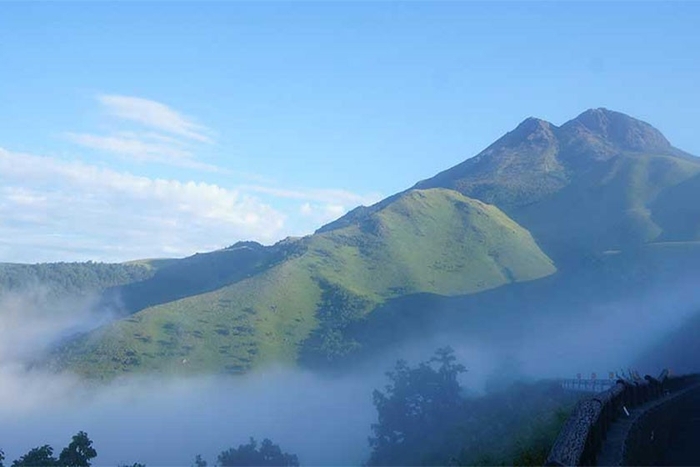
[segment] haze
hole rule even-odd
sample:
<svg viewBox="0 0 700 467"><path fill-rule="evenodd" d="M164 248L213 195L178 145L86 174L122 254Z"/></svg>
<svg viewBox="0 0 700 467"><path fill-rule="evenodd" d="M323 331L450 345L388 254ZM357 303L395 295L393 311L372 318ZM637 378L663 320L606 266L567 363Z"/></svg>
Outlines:
<svg viewBox="0 0 700 467"><path fill-rule="evenodd" d="M7 466L34 447L50 444L59 452L76 432L87 431L98 452L94 465L191 465L198 453L214 466L221 451L267 437L307 465L371 465L378 457L388 463L500 464L525 459L538 466L580 394L563 389L562 380L593 375L700 371L696 334L700 331L700 165L698 65L700 3L694 2L122 2L68 3L0 2L0 303L0 444ZM435 383L433 366L419 366L448 345L467 370L452 387L450 366ZM384 455L372 437L394 421ZM447 393L454 410L430 412ZM405 394L391 389L404 376Z"/></svg>

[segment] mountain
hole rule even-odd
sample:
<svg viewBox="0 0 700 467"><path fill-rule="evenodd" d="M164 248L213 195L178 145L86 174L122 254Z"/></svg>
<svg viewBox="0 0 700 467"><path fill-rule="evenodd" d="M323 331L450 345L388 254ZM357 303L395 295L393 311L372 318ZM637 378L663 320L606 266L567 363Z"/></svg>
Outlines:
<svg viewBox="0 0 700 467"><path fill-rule="evenodd" d="M96 293L108 287L115 287L131 283L137 283L151 277L155 269L145 263L135 264L114 264L85 262L83 263L53 263L31 264L0 263L0 297L9 293L23 293L29 290L40 288L51 297L55 297Z"/></svg>
<svg viewBox="0 0 700 467"><path fill-rule="evenodd" d="M93 376L109 375L131 370L222 371L239 372L266 361L295 360L300 353L310 360L331 360L354 350L355 342L344 340L343 328L354 321L361 320L380 304L395 297L422 292L449 295L472 293L519 281L536 279L553 273L555 269L551 261L537 246L530 234L495 207L443 188L407 191L362 220L339 229L285 242L274 247L278 259L259 271L241 266L240 272L229 277L229 284L213 290L147 308L63 345L56 354L53 365ZM161 275L178 265L163 268ZM234 254L223 250L216 255ZM159 287L153 296L162 296ZM129 293L137 284L124 289Z"/></svg>
<svg viewBox="0 0 700 467"><path fill-rule="evenodd" d="M621 249L656 241L700 241L700 209L687 201L700 185L700 160L673 147L660 132L650 125L620 113L602 109L592 109L559 127L531 117L476 156L431 178L417 183L415 188L443 187L456 190L465 195L496 205L532 233L544 250L563 265L569 260L578 261L581 255Z"/></svg>
<svg viewBox="0 0 700 467"><path fill-rule="evenodd" d="M55 369L67 368L92 377L111 377L124 372L149 371L188 372L240 372L274 360L311 366L330 366L372 354L380 347L427 330L441 308L452 306L448 328L481 328L492 319L500 327L517 321L519 330L528 327L522 317L543 313L567 313L567 303L577 303L576 313L582 313L603 297L620 301L635 288L628 284L651 284L649 277L671 282L694 268L692 261L677 268L679 258L700 258L700 206L692 201L700 195L700 160L674 147L653 126L617 112L595 108L560 126L530 117L479 154L370 207L359 207L304 238L288 239L268 248L250 241L217 251L162 263L143 263L156 269L148 278L105 290L103 304L121 304L125 317L90 333L74 337L55 348L48 361ZM654 277L658 269L671 272Z"/></svg>

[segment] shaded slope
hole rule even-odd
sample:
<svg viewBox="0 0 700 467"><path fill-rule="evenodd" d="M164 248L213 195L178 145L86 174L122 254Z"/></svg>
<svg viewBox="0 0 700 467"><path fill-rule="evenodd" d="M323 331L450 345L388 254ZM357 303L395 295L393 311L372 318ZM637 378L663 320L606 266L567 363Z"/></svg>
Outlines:
<svg viewBox="0 0 700 467"><path fill-rule="evenodd" d="M0 263L0 295L10 292L24 292L40 287L53 296L67 296L81 294L97 293L106 288L148 279L154 272L143 264L117 264L86 262L79 263L61 263L22 264L10 263Z"/></svg>
<svg viewBox="0 0 700 467"><path fill-rule="evenodd" d="M357 349L354 343L346 338L344 331L351 323L361 320L377 306L390 298L421 292L448 295L471 293L516 281L530 280L551 274L555 269L549 258L540 251L529 233L496 208L450 190L434 189L408 191L371 214L345 227L303 238L293 243L293 254L263 271L217 290L149 308L64 345L55 355L54 365L94 376L147 369L169 371L241 371L265 361L295 361L300 351L308 362L331 361Z"/></svg>
<svg viewBox="0 0 700 467"><path fill-rule="evenodd" d="M558 260L577 259L582 255L616 249L667 238L678 240L700 240L697 230L683 228L683 214L677 207L688 204L689 196L700 194L692 184L672 195L670 190L700 173L700 161L672 146L661 133L650 125L622 114L603 109L594 109L559 127L537 119L528 119L477 156L416 185L416 188L447 187L498 206L531 232L544 249Z"/></svg>
<svg viewBox="0 0 700 467"><path fill-rule="evenodd" d="M215 290L246 278L266 269L273 263L282 260L288 252L287 242L281 242L274 247L265 247L255 242L240 242L227 248L207 253L201 253L181 259L161 260L150 260L139 262L155 269L152 276L142 281L127 284L109 289L103 294L101 306L119 309L125 314L130 314L148 307Z"/></svg>
<svg viewBox="0 0 700 467"><path fill-rule="evenodd" d="M589 368L593 371L632 367L651 374L669 366L679 373L697 371L700 364L698 334L700 327L700 294L695 287L700 277L700 242L645 245L632 251L589 257L585 266L574 271L563 270L538 280L519 283L475 294L450 297L427 294L400 297L387 302L372 313L368 320L356 323L346 333L359 341L365 351L353 357L353 363L373 362L386 351L389 360L406 357L405 352L421 348L424 353L447 342L473 350L484 359L512 356L540 378L550 367L552 376L571 375Z"/></svg>

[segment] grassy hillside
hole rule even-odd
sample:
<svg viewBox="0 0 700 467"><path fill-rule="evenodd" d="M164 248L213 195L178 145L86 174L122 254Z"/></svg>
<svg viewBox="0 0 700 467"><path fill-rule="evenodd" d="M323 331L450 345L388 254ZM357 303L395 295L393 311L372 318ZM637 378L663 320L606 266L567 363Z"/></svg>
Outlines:
<svg viewBox="0 0 700 467"><path fill-rule="evenodd" d="M559 127L537 119L529 119L475 157L418 184L418 188L445 187L498 206L532 233L545 252L563 264L570 260L579 261L582 255L594 254L655 241L688 241L700 239L699 212L692 201L699 193L700 160L675 148L655 129L648 124L619 113L596 108Z"/></svg>
<svg viewBox="0 0 700 467"><path fill-rule="evenodd" d="M45 290L50 294L56 296L81 294L98 292L106 288L148 279L153 273L152 269L142 264L114 264L89 262L77 263L63 263L22 264L10 263L0 263L0 295L9 292L23 292L39 287Z"/></svg>
<svg viewBox="0 0 700 467"><path fill-rule="evenodd" d="M450 190L411 190L381 208L349 225L293 241L285 247L286 257L263 270L213 291L148 308L64 345L55 353L53 364L60 368L69 368L91 376L108 376L127 371L157 370L182 372L221 371L239 372L268 361L295 361L301 356L308 363L331 362L357 350L357 343L344 334L348 326L362 320L379 305L392 298L422 292L445 295L469 294L513 282L536 279L555 272L554 264L539 249L530 235L498 209Z"/></svg>
<svg viewBox="0 0 700 467"><path fill-rule="evenodd" d="M301 362L306 365L327 365L370 355L398 335L419 335L434 325L437 310L451 307L452 299L463 329L478 329L487 321L512 323L513 338L528 324L524 319L545 313L560 317L585 312L595 304L637 295L628 278L654 277L672 284L682 277L678 263L692 274L694 265L685 265L684 257L695 257L700 236L700 213L694 201L700 193L700 160L673 147L658 130L639 120L603 108L588 111L559 127L531 117L478 155L373 206L358 208L307 237L287 240L272 247L249 243L172 262L146 262L153 277L112 289L105 299L120 301L132 316L63 345L54 355L53 365L95 376L107 376L126 371L242 371L268 361ZM496 290L499 286L545 277L549 278ZM676 276L659 276L658 271L675 271ZM647 289L656 283L641 281Z"/></svg>
<svg viewBox="0 0 700 467"><path fill-rule="evenodd" d="M653 373L669 366L686 372L691 362L700 369L700 358L691 350L700 346L686 344L696 338L700 314L692 321L682 322L676 317L687 315L696 307L700 311L700 296L695 285L700 278L700 242L655 243L632 250L592 256L574 270L563 270L538 280L518 283L474 294L449 297L431 294L409 295L390 300L378 308L365 320L351 325L346 334L359 342L362 351L349 362L361 365L366 361L372 362L385 352L391 353L398 349L434 347L434 336L440 336L441 342L463 343L467 347L483 348L498 355L506 348L519 349L516 354L527 363L528 348L552 341L551 358L538 357L545 368L566 355L572 358L571 367L582 364L585 353L601 347L596 338L633 342L641 348L649 345L649 352L626 364ZM662 333L672 328L679 332L668 335ZM610 359L620 359L617 349ZM572 347L566 348L567 338ZM591 329L596 329L594 338Z"/></svg>
<svg viewBox="0 0 700 467"><path fill-rule="evenodd" d="M107 290L103 297L103 302L109 304L113 308L122 309L125 314L130 314L148 307L211 291L239 281L265 270L273 264L282 260L294 251L288 242L281 242L273 247L266 247L254 242L240 242L227 248L207 253L199 253L184 259L148 260L131 263L144 265L152 270L152 275L145 280L126 284Z"/></svg>

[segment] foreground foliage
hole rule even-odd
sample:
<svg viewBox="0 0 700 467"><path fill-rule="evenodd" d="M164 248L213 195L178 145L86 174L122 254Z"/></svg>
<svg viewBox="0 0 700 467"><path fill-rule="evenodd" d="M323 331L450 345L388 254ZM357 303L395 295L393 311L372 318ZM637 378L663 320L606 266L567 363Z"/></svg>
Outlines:
<svg viewBox="0 0 700 467"><path fill-rule="evenodd" d="M515 383L495 390L482 397L466 397L458 377L467 370L458 363L452 349L448 347L437 350L434 357L412 368L404 361L398 361L393 371L387 373L390 380L384 391L374 391L374 401L378 414L378 422L372 426L373 435L368 439L372 451L367 465L541 465L569 411L579 396L565 392L557 383Z"/></svg>
<svg viewBox="0 0 700 467"><path fill-rule="evenodd" d="M63 449L57 460L53 454L53 447L46 445L32 449L27 453L12 463L12 467L90 467L91 463L90 461L97 456L97 452L92 446L92 441L85 432L81 431L73 436L71 443ZM4 456L0 456L0 465L2 465L2 460Z"/></svg>
<svg viewBox="0 0 700 467"><path fill-rule="evenodd" d="M73 436L70 444L62 450L58 458L54 457L54 450L49 444L34 448L12 463L10 467L91 467L91 460L98 456L87 433L81 431ZM265 438L259 447L257 441L251 437L248 443L240 445L236 448L231 448L219 453L217 467L253 466L272 467L272 466L293 467L299 466L298 456L281 451L280 446ZM207 467L207 462L198 454L195 458L193 467ZM123 464L118 467L146 467L146 465L137 462L132 464ZM5 452L0 448L0 467L4 467Z"/></svg>
<svg viewBox="0 0 700 467"><path fill-rule="evenodd" d="M248 444L242 445L235 449L233 448L223 452L218 457L218 465L222 467L251 466L299 466L299 461L296 455L283 452L279 446L275 444L269 439L264 439L259 449L256 440L251 437Z"/></svg>

